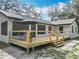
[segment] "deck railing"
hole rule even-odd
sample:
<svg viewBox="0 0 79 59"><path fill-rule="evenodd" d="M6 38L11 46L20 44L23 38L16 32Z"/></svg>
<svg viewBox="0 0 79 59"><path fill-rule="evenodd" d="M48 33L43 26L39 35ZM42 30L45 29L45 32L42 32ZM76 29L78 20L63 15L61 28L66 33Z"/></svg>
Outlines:
<svg viewBox="0 0 79 59"><path fill-rule="evenodd" d="M63 31L62 33L58 32L55 32L57 35L64 36L64 38L69 38L70 36L70 31Z"/></svg>
<svg viewBox="0 0 79 59"><path fill-rule="evenodd" d="M24 31L11 31L9 32L9 36L10 40L13 39L21 40L22 41L26 41L27 39L28 34L27 36L28 31L22 30Z"/></svg>
<svg viewBox="0 0 79 59"><path fill-rule="evenodd" d="M34 41L33 38L30 38L30 35L28 31L14 31L10 32L10 43L12 43L22 47L27 48L27 54L29 49L29 48L33 48L34 51L34 47L46 44L51 43L49 44L54 44L56 46L62 45L64 41L64 39L62 35L60 37L60 35L56 33L51 33L51 31L48 35L41 37L37 38L39 37L34 38ZM16 35L14 36L11 34L14 32L18 32L16 33L24 32L25 34L25 39L27 40L24 40L21 38L16 37ZM20 35L19 37L21 37ZM26 35L26 33L27 33L27 34ZM18 35L17 34L17 36L18 36ZM36 39L36 40L35 41L35 39ZM30 42L30 40L31 40L31 41Z"/></svg>
<svg viewBox="0 0 79 59"><path fill-rule="evenodd" d="M29 31L22 30L20 31L14 31L10 32L10 36L9 36L11 41L11 39L14 39L22 41L29 41L30 42L34 40L35 39L39 39L41 37L37 37L33 38L30 34ZM49 40L51 41L51 38L50 37L55 36L57 39L58 41L58 36L61 36L65 38L65 37L68 37L68 34L70 32L66 31L64 33L60 33L56 32L57 33L53 32L54 33L51 32L47 35L41 36L42 38L45 37L49 37L50 39ZM20 35L21 33L22 35ZM24 34L22 34L22 33L23 33ZM14 36L14 34L15 34L15 35ZM66 35L67 35L67 36L66 36Z"/></svg>

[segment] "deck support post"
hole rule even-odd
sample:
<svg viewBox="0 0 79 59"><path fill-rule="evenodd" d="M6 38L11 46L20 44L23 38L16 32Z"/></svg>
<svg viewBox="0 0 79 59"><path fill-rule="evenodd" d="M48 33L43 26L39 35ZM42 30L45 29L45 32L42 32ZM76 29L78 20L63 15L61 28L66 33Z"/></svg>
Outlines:
<svg viewBox="0 0 79 59"><path fill-rule="evenodd" d="M30 39L30 35L31 29L31 25L29 23L29 29L26 39L27 37L27 41L29 45Z"/></svg>
<svg viewBox="0 0 79 59"><path fill-rule="evenodd" d="M34 47L32 47L33 53L34 51Z"/></svg>
<svg viewBox="0 0 79 59"><path fill-rule="evenodd" d="M29 48L31 46L29 46L30 40L30 36L31 28L31 24L29 24L29 31L27 35L27 40ZM28 47L27 50L27 54L29 54L29 49Z"/></svg>
<svg viewBox="0 0 79 59"><path fill-rule="evenodd" d="M27 54L29 54L29 48L27 48Z"/></svg>
<svg viewBox="0 0 79 59"><path fill-rule="evenodd" d="M56 47L58 47L58 36L57 36Z"/></svg>

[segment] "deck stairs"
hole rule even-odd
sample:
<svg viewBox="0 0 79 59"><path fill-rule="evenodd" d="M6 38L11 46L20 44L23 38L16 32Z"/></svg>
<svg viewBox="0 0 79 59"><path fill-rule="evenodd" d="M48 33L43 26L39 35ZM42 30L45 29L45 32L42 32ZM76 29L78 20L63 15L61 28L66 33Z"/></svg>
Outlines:
<svg viewBox="0 0 79 59"><path fill-rule="evenodd" d="M52 34L56 36L56 40L51 43L56 47L59 47L63 45L64 45L64 38L65 40L64 36L59 33L54 33Z"/></svg>

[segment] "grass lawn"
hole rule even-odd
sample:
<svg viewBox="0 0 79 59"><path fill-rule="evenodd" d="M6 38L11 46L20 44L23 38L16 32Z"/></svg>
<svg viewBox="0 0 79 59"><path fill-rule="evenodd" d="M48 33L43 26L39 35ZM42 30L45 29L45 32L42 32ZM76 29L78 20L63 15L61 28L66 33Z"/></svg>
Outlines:
<svg viewBox="0 0 79 59"><path fill-rule="evenodd" d="M8 47L9 45L5 43L0 41L0 49L2 49Z"/></svg>
<svg viewBox="0 0 79 59"><path fill-rule="evenodd" d="M51 48L52 49L46 49L43 51L38 52L36 53L37 57L54 57L56 59L66 59L66 56L68 52L66 51L59 51L55 49Z"/></svg>

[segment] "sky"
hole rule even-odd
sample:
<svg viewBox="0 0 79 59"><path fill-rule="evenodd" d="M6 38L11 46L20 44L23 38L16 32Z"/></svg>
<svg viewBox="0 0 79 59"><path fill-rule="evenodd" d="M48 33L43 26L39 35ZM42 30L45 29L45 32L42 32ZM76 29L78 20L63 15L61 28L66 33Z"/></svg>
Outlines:
<svg viewBox="0 0 79 59"><path fill-rule="evenodd" d="M63 5L71 3L70 2L70 0L19 0L22 1L20 2L24 4L33 5L34 6L36 11L39 13L41 9L42 13L41 15L44 20L48 20L49 18L47 12L49 7L52 6L57 5L58 3L60 10L63 6Z"/></svg>

